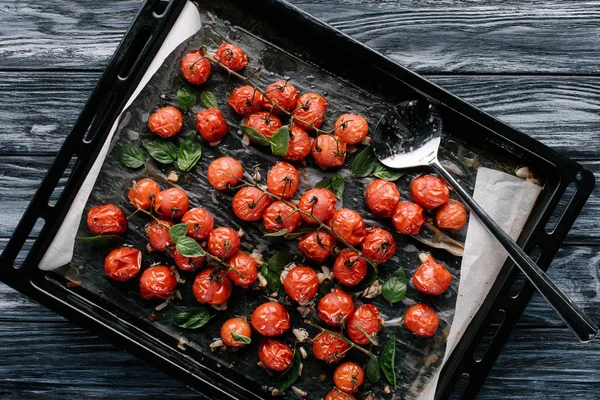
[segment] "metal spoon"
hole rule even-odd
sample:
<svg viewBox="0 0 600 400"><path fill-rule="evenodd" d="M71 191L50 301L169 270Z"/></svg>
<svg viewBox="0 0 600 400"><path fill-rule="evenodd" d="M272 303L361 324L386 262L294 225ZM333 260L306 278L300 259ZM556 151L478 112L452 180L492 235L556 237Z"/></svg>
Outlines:
<svg viewBox="0 0 600 400"><path fill-rule="evenodd" d="M442 133L442 121L436 107L424 99L402 103L382 117L373 135L373 147L376 157L387 167L399 169L420 166L430 166L443 177L486 228L504 248L510 257L539 292L549 303L556 312L582 342L589 342L596 336L598 329L597 325L576 306L502 229L492 219L454 179L439 163L437 155Z"/></svg>

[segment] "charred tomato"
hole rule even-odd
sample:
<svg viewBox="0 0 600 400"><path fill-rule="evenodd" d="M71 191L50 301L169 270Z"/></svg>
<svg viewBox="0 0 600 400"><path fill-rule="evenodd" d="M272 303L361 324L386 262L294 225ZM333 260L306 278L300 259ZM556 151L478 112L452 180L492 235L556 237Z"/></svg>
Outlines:
<svg viewBox="0 0 600 400"><path fill-rule="evenodd" d="M300 180L298 172L294 166L286 162L278 162L268 171L267 182L267 188L269 192L285 199L291 198L297 190Z"/></svg>
<svg viewBox="0 0 600 400"><path fill-rule="evenodd" d="M209 78L211 70L211 64L209 59L203 56L199 50L188 52L181 60L180 66L182 74L187 81L195 85L203 84Z"/></svg>
<svg viewBox="0 0 600 400"><path fill-rule="evenodd" d="M225 303L230 297L232 290L232 284L230 279L221 273L211 269L205 269L198 274L195 279L192 288L194 296L198 302L202 304L221 305Z"/></svg>
<svg viewBox="0 0 600 400"><path fill-rule="evenodd" d="M375 179L369 183L365 192L365 199L368 207L376 216L386 218L390 217L400 200L400 195L395 184L381 179Z"/></svg>
<svg viewBox="0 0 600 400"><path fill-rule="evenodd" d="M396 253L396 243L391 233L381 228L369 228L364 240L361 245L361 247L363 254L376 263L382 263L387 261Z"/></svg>
<svg viewBox="0 0 600 400"><path fill-rule="evenodd" d="M355 393L364 381L364 373L361 367L352 362L345 362L337 367L334 373L333 378L335 386L342 391L349 394L351 393Z"/></svg>
<svg viewBox="0 0 600 400"><path fill-rule="evenodd" d="M362 142L366 137L368 133L368 124L366 120L363 116L355 114L344 114L339 117L335 123L335 134L344 142L351 145Z"/></svg>
<svg viewBox="0 0 600 400"><path fill-rule="evenodd" d="M291 321L290 316L286 309L280 304L276 302L267 302L257 306L251 317L251 325L262 335L268 337L272 337L281 335L289 329L291 325Z"/></svg>
<svg viewBox="0 0 600 400"><path fill-rule="evenodd" d="M211 230L207 243L208 251L215 256L222 259L228 259L237 253L241 244L240 238L236 231L228 227L219 227Z"/></svg>
<svg viewBox="0 0 600 400"><path fill-rule="evenodd" d="M343 285L348 286L355 286L363 280L367 273L368 266L366 260L352 251L342 251L337 257L333 267L333 275L335 279Z"/></svg>
<svg viewBox="0 0 600 400"><path fill-rule="evenodd" d="M247 85L248 86L242 86L234 89L228 100L228 104L234 109L236 113L243 116L247 116L260 111L264 100L263 95L251 86Z"/></svg>
<svg viewBox="0 0 600 400"><path fill-rule="evenodd" d="M443 265L436 262L431 255L428 255L426 259L415 272L412 278L412 281L416 289L423 293L431 295L439 295L445 292L450 287L452 279L452 275L450 273Z"/></svg>
<svg viewBox="0 0 600 400"><path fill-rule="evenodd" d="M245 221L256 221L261 219L266 209L271 203L269 195L265 193L261 190L255 187L244 187L235 194L232 201L232 208L235 215L239 218Z"/></svg>
<svg viewBox="0 0 600 400"><path fill-rule="evenodd" d="M198 112L196 119L196 128L202 138L211 143L218 142L224 138L228 132L229 129L226 121L221 111L213 107Z"/></svg>
<svg viewBox="0 0 600 400"><path fill-rule="evenodd" d="M105 259L104 264L104 270L106 275L113 280L121 282L127 281L135 277L140 271L142 259L142 254L140 250L129 247L120 247L110 252Z"/></svg>
<svg viewBox="0 0 600 400"><path fill-rule="evenodd" d="M278 130L283 126L279 118L273 114L264 111L252 114L248 116L244 119L243 124L252 128L257 131L268 139Z"/></svg>
<svg viewBox="0 0 600 400"><path fill-rule="evenodd" d="M435 218L436 224L439 228L451 231L457 231L463 228L467 220L467 214L465 208L460 202L453 200L448 200L448 202L438 207Z"/></svg>
<svg viewBox="0 0 600 400"><path fill-rule="evenodd" d="M233 71L238 71L244 68L248 64L248 60L245 52L241 50L238 46L229 43L223 42L219 47L215 53L214 57L216 61L225 66Z"/></svg>
<svg viewBox="0 0 600 400"><path fill-rule="evenodd" d="M317 294L319 287L319 280L316 272L312 268L305 266L296 266L287 271L283 282L283 286L286 293L291 299L299 303L303 304L312 299Z"/></svg>
<svg viewBox="0 0 600 400"><path fill-rule="evenodd" d="M318 304L318 317L329 326L340 326L346 323L352 316L354 309L354 303L350 295L338 288L322 297Z"/></svg>
<svg viewBox="0 0 600 400"><path fill-rule="evenodd" d="M183 216L188 211L189 205L189 199L186 193L182 189L176 188L170 188L159 193L156 197L154 207L155 211L160 215L165 217L176 218Z"/></svg>
<svg viewBox="0 0 600 400"><path fill-rule="evenodd" d="M421 337L431 337L436 333L439 326L439 318L436 312L430 307L424 304L418 304L409 308L405 313L404 322L407 328L412 332Z"/></svg>
<svg viewBox="0 0 600 400"><path fill-rule="evenodd" d="M265 93L271 101L264 97L263 105L264 109L271 111L277 114L284 114L279 107L288 112L292 112L296 105L298 98L298 91L294 86L287 81L282 80L273 83L267 87ZM275 106L274 103L280 107Z"/></svg>
<svg viewBox="0 0 600 400"><path fill-rule="evenodd" d="M299 242L299 249L305 257L318 262L322 262L329 258L336 243L335 238L327 232L321 231L314 231L316 232L311 232L303 236Z"/></svg>
<svg viewBox="0 0 600 400"><path fill-rule="evenodd" d="M91 233L95 235L122 235L126 232L128 224L127 219L123 211L117 206L113 204L103 204L105 205L94 206L87 212L87 224Z"/></svg>
<svg viewBox="0 0 600 400"><path fill-rule="evenodd" d="M215 159L208 167L207 177L210 184L217 190L225 190L236 185L240 181L243 176L243 167L238 161L228 156Z"/></svg>
<svg viewBox="0 0 600 400"><path fill-rule="evenodd" d="M314 356L319 359L328 363L334 363L339 361L343 358L350 347L348 343L338 337L327 332L321 332L314 338L312 347ZM339 335L339 332L334 332Z"/></svg>
<svg viewBox="0 0 600 400"><path fill-rule="evenodd" d="M329 190L322 188L314 188L316 189L311 189L304 193L301 197L298 204L298 208L305 213L310 215L318 221L321 222L325 222L333 217L335 210L335 206L337 201L335 195ZM309 224L315 224L312 218L302 214L302 219Z"/></svg>
<svg viewBox="0 0 600 400"><path fill-rule="evenodd" d="M422 225L425 221L422 207L410 201L400 201L394 210L392 218L393 225L398 232L410 235L414 235L419 233Z"/></svg>
<svg viewBox="0 0 600 400"><path fill-rule="evenodd" d="M151 179L145 178L138 181L134 181L133 185L129 191L128 196L129 201L134 207L146 210L150 209L152 206L156 197L157 197L161 190L158 184Z"/></svg>
<svg viewBox="0 0 600 400"><path fill-rule="evenodd" d="M146 233L148 236L150 245L156 250L160 252L164 252L175 245L172 241L170 235L169 230L173 225L170 221L166 220L160 220L156 221L152 221L146 229Z"/></svg>
<svg viewBox="0 0 600 400"><path fill-rule="evenodd" d="M447 202L449 198L449 191L447 185L438 177L431 175L421 175L413 180L410 187L412 196L415 202L422 207L426 209L432 209Z"/></svg>
<svg viewBox="0 0 600 400"><path fill-rule="evenodd" d="M356 399L353 395L345 393L336 388L330 392L326 395L325 400L356 400Z"/></svg>
<svg viewBox="0 0 600 400"><path fill-rule="evenodd" d="M337 138L335 135L323 134L316 137L312 143L311 149L311 153L317 165L323 170L343 165L347 154L346 149L346 143Z"/></svg>
<svg viewBox="0 0 600 400"><path fill-rule="evenodd" d="M181 112L176 108L172 106L168 106L158 110L151 114L148 120L148 126L152 132L164 138L169 138L177 134L182 129L183 118Z"/></svg>
<svg viewBox="0 0 600 400"><path fill-rule="evenodd" d="M286 228L286 233L291 233L296 229L300 221L300 214L294 210L294 208L282 201L277 201L268 206L263 215L263 222L266 230L271 233L280 231Z"/></svg>
<svg viewBox="0 0 600 400"><path fill-rule="evenodd" d="M246 288L253 284L257 279L258 272L256 260L248 254L243 252L239 252L230 258L228 262L232 269L228 272L227 276L232 280L234 284Z"/></svg>
<svg viewBox="0 0 600 400"><path fill-rule="evenodd" d="M346 326L348 337L354 342L360 345L364 345L370 342L369 338L365 334L365 333L370 337L377 335L381 328L380 313L376 306L371 304L365 304L357 308L352 315Z"/></svg>
<svg viewBox="0 0 600 400"><path fill-rule="evenodd" d="M193 271L199 269L203 265L206 258L205 256L193 257L189 257L185 256L180 253L173 247L171 254L174 260L174 261L178 268L184 271Z"/></svg>
<svg viewBox="0 0 600 400"><path fill-rule="evenodd" d="M289 346L277 340L269 339L261 339L258 350L259 359L266 368L274 371L281 372L287 370L291 364L293 356L293 352Z"/></svg>
<svg viewBox="0 0 600 400"><path fill-rule="evenodd" d="M187 235L198 241L207 239L209 234L214 229L214 218L211 213L203 208L197 207L187 211L182 218L182 223L186 223L188 226Z"/></svg>
<svg viewBox="0 0 600 400"><path fill-rule="evenodd" d="M220 335L221 339L226 346L231 347L241 347L245 346L245 343L235 339L235 334L242 335L246 337L251 338L251 329L250 325L246 319L241 317L235 317L228 320L221 326Z"/></svg>
<svg viewBox="0 0 600 400"><path fill-rule="evenodd" d="M158 265L149 268L144 271L140 277L140 290L141 296L145 299L166 299L174 293L176 286L176 278L174 273L169 267L162 265Z"/></svg>
<svg viewBox="0 0 600 400"><path fill-rule="evenodd" d="M310 152L311 148L311 143L310 138L307 132L301 128L295 125L292 125L289 130L290 132L290 138L288 144L288 149L287 153L282 157L285 159L291 161L299 161L303 160L307 157Z"/></svg>
<svg viewBox="0 0 600 400"><path fill-rule="evenodd" d="M366 233L366 225L362 217L354 211L346 208L343 208L336 211L329 222L329 224L333 231L340 237L353 246L358 245L364 240Z"/></svg>
<svg viewBox="0 0 600 400"><path fill-rule="evenodd" d="M328 104L326 100L321 96L315 93L306 93L299 97L296 103L295 108L292 114L294 119L294 123L305 130L314 130L314 128L319 128L322 124L324 122Z"/></svg>

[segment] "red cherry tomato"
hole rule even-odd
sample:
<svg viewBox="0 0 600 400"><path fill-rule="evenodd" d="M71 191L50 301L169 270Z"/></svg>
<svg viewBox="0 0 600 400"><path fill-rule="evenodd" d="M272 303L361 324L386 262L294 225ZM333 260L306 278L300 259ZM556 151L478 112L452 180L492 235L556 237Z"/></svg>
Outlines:
<svg viewBox="0 0 600 400"><path fill-rule="evenodd" d="M228 260L230 266L235 269L228 272L228 276L233 282L235 284L244 288L251 286L257 279L258 270L256 260L246 253L242 252L238 252Z"/></svg>
<svg viewBox="0 0 600 400"><path fill-rule="evenodd" d="M467 218L467 214L465 208L460 202L453 200L448 200L448 202L440 206L436 211L436 223L439 228L454 231L460 230L466 224Z"/></svg>
<svg viewBox="0 0 600 400"><path fill-rule="evenodd" d="M364 240L366 233L366 225L362 217L354 211L346 208L343 208L336 211L329 223L333 231L351 245L353 246L358 245Z"/></svg>
<svg viewBox="0 0 600 400"><path fill-rule="evenodd" d="M366 260L352 251L342 251L337 257L333 267L333 274L334 278L343 285L348 286L355 286L363 280L367 273L368 266Z"/></svg>
<svg viewBox="0 0 600 400"><path fill-rule="evenodd" d="M314 188L316 189L311 189L304 193L301 197L298 204L298 208L304 212L311 215L320 222L325 222L333 217L335 211L336 199L335 195L329 190L322 188ZM315 224L314 220L302 214L302 219L309 224Z"/></svg>
<svg viewBox="0 0 600 400"><path fill-rule="evenodd" d="M295 106L295 108L292 114L294 118L294 123L305 130L314 130L314 128L319 128L322 124L324 122L328 104L326 100L321 96L315 93L306 93L299 97Z"/></svg>
<svg viewBox="0 0 600 400"><path fill-rule="evenodd" d="M318 262L322 262L329 258L336 243L335 238L327 232L321 231L317 231L306 234L302 237L299 243L299 249L305 257Z"/></svg>
<svg viewBox="0 0 600 400"><path fill-rule="evenodd" d="M232 206L234 214L239 218L245 221L256 221L261 219L264 212L271 203L269 195L265 193L261 190L255 187L244 187L235 194L232 201Z"/></svg>
<svg viewBox="0 0 600 400"><path fill-rule="evenodd" d="M354 310L354 303L350 295L340 289L335 289L335 290L321 298L318 304L318 314L319 318L328 325L333 326L340 326L344 323L348 322L352 315Z"/></svg>
<svg viewBox="0 0 600 400"><path fill-rule="evenodd" d="M390 218L400 199L400 195L395 184L381 179L375 179L368 184L365 194L366 203L368 207L377 217Z"/></svg>
<svg viewBox="0 0 600 400"><path fill-rule="evenodd" d="M381 328L380 313L376 306L371 304L366 304L360 306L355 310L346 326L348 337L354 342L360 345L364 345L369 343L369 338L363 333L364 332L371 337L377 335L377 334Z"/></svg>
<svg viewBox="0 0 600 400"><path fill-rule="evenodd" d="M246 319L241 317L236 317L227 320L222 326L220 331L220 335L221 339L226 346L231 347L244 347L245 343L235 340L233 334L243 335L251 339L251 329L250 325Z"/></svg>
<svg viewBox="0 0 600 400"><path fill-rule="evenodd" d="M225 303L230 297L232 290L232 284L230 279L222 274L211 269L205 269L197 275L194 281L192 289L194 295L197 301L202 304L220 305Z"/></svg>
<svg viewBox="0 0 600 400"><path fill-rule="evenodd" d="M421 264L414 274L412 280L417 290L423 293L431 295L439 295L445 292L451 284L452 276L448 270L443 265L436 262L430 255L427 260Z"/></svg>
<svg viewBox="0 0 600 400"><path fill-rule="evenodd" d="M214 229L214 217L205 209L198 207L189 210L182 216L182 223L188 224L187 235L198 241L207 239L209 234Z"/></svg>
<svg viewBox="0 0 600 400"><path fill-rule="evenodd" d="M241 243L239 236L236 231L228 227L220 227L214 229L210 232L207 244L208 250L212 255L222 259L228 259L237 253L240 247Z"/></svg>
<svg viewBox="0 0 600 400"><path fill-rule="evenodd" d="M286 162L278 162L268 171L267 182L267 188L269 192L287 199L291 198L297 190L300 180L298 172L294 166Z"/></svg>
<svg viewBox="0 0 600 400"><path fill-rule="evenodd" d="M426 337L430 337L435 334L439 326L439 318L436 312L430 307L424 304L417 304L408 309L405 314L404 321L407 328L412 332L419 336Z"/></svg>
<svg viewBox="0 0 600 400"><path fill-rule="evenodd" d="M339 117L335 123L335 134L344 142L351 145L362 142L366 137L368 133L368 124L366 120L363 116L354 114L344 114Z"/></svg>
<svg viewBox="0 0 600 400"><path fill-rule="evenodd" d="M376 263L382 263L387 261L396 253L396 243L391 233L381 228L369 228L361 247L363 254Z"/></svg>
<svg viewBox="0 0 600 400"><path fill-rule="evenodd" d="M222 157L215 160L209 165L207 176L209 182L216 190L225 190L237 184L243 176L243 167L239 162L231 157L225 156L227 157Z"/></svg>
<svg viewBox="0 0 600 400"><path fill-rule="evenodd" d="M177 267L184 271L192 271L196 270L202 266L206 258L205 256L195 257L187 257L178 252L175 248L173 248L171 254Z"/></svg>
<svg viewBox="0 0 600 400"><path fill-rule="evenodd" d="M104 260L104 271L108 277L116 281L123 282L134 278L139 272L141 267L142 255L140 250L128 247L121 247L111 251Z"/></svg>
<svg viewBox="0 0 600 400"><path fill-rule="evenodd" d="M293 85L286 81L277 81L268 86L265 92L268 97L276 104L288 112L292 112L296 105L298 98L298 91ZM268 100L264 97L263 105L264 109L271 111L277 114L284 114L279 108L275 106Z"/></svg>
<svg viewBox="0 0 600 400"><path fill-rule="evenodd" d="M280 128L283 126L279 118L273 114L264 111L252 114L248 116L244 119L243 124L250 127L254 129L260 133L268 139Z"/></svg>
<svg viewBox="0 0 600 400"><path fill-rule="evenodd" d="M262 335L268 337L272 337L281 335L289 329L291 325L290 315L282 305L276 302L267 302L257 306L251 317L251 325Z"/></svg>
<svg viewBox="0 0 600 400"><path fill-rule="evenodd" d="M281 201L276 201L269 206L265 211L263 215L263 221L265 228L268 232L277 232L286 229L286 233L291 233L296 229L300 221L300 214L294 210L295 209Z"/></svg>
<svg viewBox="0 0 600 400"><path fill-rule="evenodd" d="M225 137L229 130L227 123L221 111L215 108L209 108L198 113L196 120L196 128L202 138L211 143L217 142L221 140Z"/></svg>
<svg viewBox="0 0 600 400"><path fill-rule="evenodd" d="M159 222L155 221L151 222L146 229L150 244L154 249L160 252L165 252L170 248L175 246L171 239L169 232L170 227L174 224L167 220L159 220Z"/></svg>
<svg viewBox="0 0 600 400"><path fill-rule="evenodd" d="M290 269L287 273L283 282L284 289L287 295L293 300L299 303L305 303L311 299L317 294L319 287L319 280L317 274L312 268L305 266L297 266Z"/></svg>
<svg viewBox="0 0 600 400"><path fill-rule="evenodd" d="M214 57L216 61L217 61L228 68L234 71L238 71L244 68L248 63L247 57L245 53L239 47L229 43L223 42L217 50Z"/></svg>
<svg viewBox="0 0 600 400"><path fill-rule="evenodd" d="M147 269L143 272L140 278L140 290L141 296L145 299L165 299L174 293L176 286L176 278L174 273L169 267L162 265L154 266Z"/></svg>
<svg viewBox="0 0 600 400"><path fill-rule="evenodd" d="M311 153L317 165L323 170L334 167L338 167L343 165L347 154L346 149L346 143L342 141L333 135L323 134L316 137L312 143L311 149Z"/></svg>
<svg viewBox="0 0 600 400"><path fill-rule="evenodd" d="M177 218L183 216L188 211L189 205L189 199L186 193L182 189L176 188L171 188L161 192L156 196L154 208L157 213L163 216L171 218Z"/></svg>
<svg viewBox="0 0 600 400"><path fill-rule="evenodd" d="M333 376L334 383L337 388L346 393L355 393L364 381L364 373L361 367L352 362L345 362L337 367Z"/></svg>
<svg viewBox="0 0 600 400"><path fill-rule="evenodd" d="M160 192L161 190L158 184L151 179L145 178L138 181L134 181L133 185L129 191L128 196L129 201L134 207L146 210L150 209L152 207L154 200Z"/></svg>
<svg viewBox="0 0 600 400"><path fill-rule="evenodd" d="M426 209L432 209L447 202L449 198L449 191L447 185L439 178L432 175L421 175L413 180L411 184L411 193L415 202L422 207Z"/></svg>
<svg viewBox="0 0 600 400"><path fill-rule="evenodd" d="M182 74L187 81L195 85L203 84L209 78L211 70L211 64L209 59L203 56L201 52L197 50L187 53L182 59L180 65Z"/></svg>
<svg viewBox="0 0 600 400"><path fill-rule="evenodd" d="M327 332L321 332L313 339L313 353L316 358L329 363L339 362L345 355L345 354L350 347L350 345L343 340ZM335 332L339 335L341 333Z"/></svg>
<svg viewBox="0 0 600 400"><path fill-rule="evenodd" d="M411 235L418 234L425 219L423 212L423 208L413 202L405 201L400 201L397 205L393 213L392 220L394 226L397 231L401 233Z"/></svg>
<svg viewBox="0 0 600 400"><path fill-rule="evenodd" d="M336 388L335 389L328 393L326 397L325 396L325 400L356 400L356 399L353 395L345 393Z"/></svg>
<svg viewBox="0 0 600 400"><path fill-rule="evenodd" d="M258 353L260 361L268 369L279 372L287 370L291 364L293 356L293 352L289 346L279 341L271 339L262 339L259 345Z"/></svg>
<svg viewBox="0 0 600 400"><path fill-rule="evenodd" d="M164 138L170 138L179 132L182 127L183 118L181 112L176 108L172 106L168 106L158 110L149 116L148 125L151 131Z"/></svg>
<svg viewBox="0 0 600 400"><path fill-rule="evenodd" d="M310 152L311 148L311 143L310 138L306 131L299 127L295 125L290 127L290 138L288 144L288 149L287 153L282 157L285 159L291 161L299 161L303 160L307 157Z"/></svg>
<svg viewBox="0 0 600 400"><path fill-rule="evenodd" d="M126 232L128 224L127 219L123 211L117 206L113 204L107 204L103 205L95 206L88 211L87 218L87 225L92 234L97 235L122 235Z"/></svg>
<svg viewBox="0 0 600 400"><path fill-rule="evenodd" d="M234 89L228 100L228 104L240 115L245 116L258 112L261 110L264 99L261 93L257 91L252 86L246 85L248 86L242 86Z"/></svg>

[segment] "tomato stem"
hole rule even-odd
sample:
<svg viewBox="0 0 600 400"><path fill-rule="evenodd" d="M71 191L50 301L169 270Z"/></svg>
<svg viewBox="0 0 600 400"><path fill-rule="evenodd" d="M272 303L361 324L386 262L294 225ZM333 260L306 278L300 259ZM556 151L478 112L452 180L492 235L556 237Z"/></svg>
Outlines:
<svg viewBox="0 0 600 400"><path fill-rule="evenodd" d="M315 328L327 333L344 341L352 347L362 352L371 358L377 358L374 354L368 350L356 344L350 340L339 334L322 327L309 320L305 320L304 322L309 325Z"/></svg>

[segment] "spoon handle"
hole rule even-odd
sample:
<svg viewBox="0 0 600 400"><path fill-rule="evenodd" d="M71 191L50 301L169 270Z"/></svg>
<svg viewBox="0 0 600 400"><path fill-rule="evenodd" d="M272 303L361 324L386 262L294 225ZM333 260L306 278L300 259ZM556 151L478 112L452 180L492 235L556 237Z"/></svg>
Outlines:
<svg viewBox="0 0 600 400"><path fill-rule="evenodd" d="M587 316L564 294L537 265L512 239L454 179L441 165L438 160L434 160L430 165L446 180L468 207L478 218L485 227L505 249L510 257L539 292L548 302L560 317L582 342L591 341L597 334L598 326Z"/></svg>

